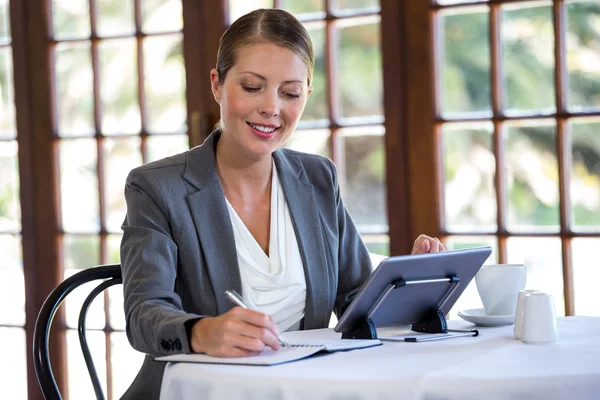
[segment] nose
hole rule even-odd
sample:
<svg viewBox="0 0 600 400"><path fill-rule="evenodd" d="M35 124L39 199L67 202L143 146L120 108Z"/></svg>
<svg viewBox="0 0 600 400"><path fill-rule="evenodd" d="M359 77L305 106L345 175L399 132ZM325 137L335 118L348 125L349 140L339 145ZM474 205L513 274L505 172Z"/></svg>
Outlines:
<svg viewBox="0 0 600 400"><path fill-rule="evenodd" d="M261 100L262 100L258 111L262 115L269 118L275 116L279 115L280 109L280 101L278 93L265 92Z"/></svg>

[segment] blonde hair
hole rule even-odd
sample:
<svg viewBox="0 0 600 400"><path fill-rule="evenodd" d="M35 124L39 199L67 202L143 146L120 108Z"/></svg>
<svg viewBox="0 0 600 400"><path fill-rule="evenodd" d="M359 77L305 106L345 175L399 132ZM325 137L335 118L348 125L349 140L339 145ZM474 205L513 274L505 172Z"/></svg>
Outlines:
<svg viewBox="0 0 600 400"><path fill-rule="evenodd" d="M308 69L307 85L311 85L314 69L314 52L312 42L306 29L293 15L286 11L279 9L257 9L237 19L225 32L220 40L217 58L216 68L218 75L219 83L223 83L229 71L236 61L236 52L239 48L249 44L270 43L291 50L302 59Z"/></svg>

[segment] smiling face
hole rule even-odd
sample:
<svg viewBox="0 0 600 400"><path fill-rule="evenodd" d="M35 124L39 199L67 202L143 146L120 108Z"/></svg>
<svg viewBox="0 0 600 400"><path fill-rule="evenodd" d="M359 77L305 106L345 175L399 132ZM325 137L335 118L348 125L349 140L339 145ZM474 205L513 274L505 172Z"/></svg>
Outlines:
<svg viewBox="0 0 600 400"><path fill-rule="evenodd" d="M211 86L216 101L220 104L223 133L221 140L223 144L241 152L243 156L254 159L260 159L283 146L293 132L301 116L311 89L308 85L308 68L299 56L291 50L269 43L260 43L243 46L237 50L235 63L229 70L223 82L219 82L217 70L212 69L211 74Z"/></svg>

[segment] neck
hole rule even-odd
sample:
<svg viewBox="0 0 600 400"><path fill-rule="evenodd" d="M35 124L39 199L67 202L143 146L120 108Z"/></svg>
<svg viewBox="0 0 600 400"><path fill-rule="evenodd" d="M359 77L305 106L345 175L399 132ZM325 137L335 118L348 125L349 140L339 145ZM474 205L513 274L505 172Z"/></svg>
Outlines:
<svg viewBox="0 0 600 400"><path fill-rule="evenodd" d="M232 195L245 197L246 194L256 193L256 191L261 191L270 187L272 168L272 158L271 154L260 157L250 157L235 149L236 144L227 134L222 133L216 148L216 159L217 173L220 177L223 188L227 197L231 198Z"/></svg>

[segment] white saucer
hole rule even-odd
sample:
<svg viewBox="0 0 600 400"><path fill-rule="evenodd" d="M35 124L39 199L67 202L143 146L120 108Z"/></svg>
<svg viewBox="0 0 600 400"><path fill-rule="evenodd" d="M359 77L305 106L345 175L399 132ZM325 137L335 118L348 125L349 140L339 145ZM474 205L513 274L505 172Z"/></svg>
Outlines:
<svg viewBox="0 0 600 400"><path fill-rule="evenodd" d="M478 326L489 327L501 326L514 324L514 315L496 315L492 316L486 315L483 308L474 309L462 310L457 313L459 317Z"/></svg>

